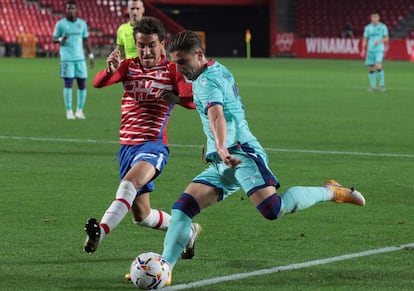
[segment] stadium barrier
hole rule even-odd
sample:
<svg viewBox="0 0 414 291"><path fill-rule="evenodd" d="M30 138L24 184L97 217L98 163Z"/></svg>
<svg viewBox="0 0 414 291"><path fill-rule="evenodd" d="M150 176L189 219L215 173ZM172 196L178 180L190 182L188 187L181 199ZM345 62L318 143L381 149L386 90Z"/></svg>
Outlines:
<svg viewBox="0 0 414 291"><path fill-rule="evenodd" d="M362 38L298 38L292 33L276 33L272 40L271 57L288 55L300 58L313 58L348 59L361 59L361 52ZM394 60L410 60L413 52L414 44L414 39L391 39L386 46L385 59Z"/></svg>

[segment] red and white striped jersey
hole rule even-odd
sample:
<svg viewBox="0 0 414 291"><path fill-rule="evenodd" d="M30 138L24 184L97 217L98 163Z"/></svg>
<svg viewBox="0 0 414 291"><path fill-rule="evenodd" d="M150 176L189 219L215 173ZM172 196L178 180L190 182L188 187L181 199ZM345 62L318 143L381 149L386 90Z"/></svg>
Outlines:
<svg viewBox="0 0 414 291"><path fill-rule="evenodd" d="M170 116L175 104L169 103L158 97L163 90L172 92L180 97L181 100L180 105L190 109L196 109L192 101L192 93L191 84L186 82L182 74L177 71L176 64L169 61L163 56L159 63L155 67L146 68L141 65L139 57L131 59L126 59L122 61L118 70L113 74L107 74L106 69L96 74L93 83L94 87L99 88L122 82L124 87L124 92L122 98L121 109L120 144L134 145L152 141L161 141L168 146L168 139L166 129Z"/></svg>

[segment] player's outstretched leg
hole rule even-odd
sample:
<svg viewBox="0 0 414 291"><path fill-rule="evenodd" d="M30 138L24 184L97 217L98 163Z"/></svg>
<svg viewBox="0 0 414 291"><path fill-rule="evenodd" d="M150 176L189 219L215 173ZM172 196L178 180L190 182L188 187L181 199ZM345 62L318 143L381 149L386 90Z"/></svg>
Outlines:
<svg viewBox="0 0 414 291"><path fill-rule="evenodd" d="M324 186L330 189L334 192L334 196L333 200L338 203L351 203L356 205L363 206L365 205L365 199L361 193L354 188L348 188L341 185L336 181L334 180L327 180L324 184Z"/></svg>
<svg viewBox="0 0 414 291"><path fill-rule="evenodd" d="M87 236L84 245L84 251L91 254L91 253L95 252L98 246L100 240L101 232L100 227L98 221L94 218L90 218L86 221L84 229L86 233Z"/></svg>
<svg viewBox="0 0 414 291"><path fill-rule="evenodd" d="M167 213L161 210L151 209L148 215L141 221L137 221L133 219L134 224L141 226L149 227L155 229L162 230L166 231L167 230L171 220L171 216ZM191 228L189 241L186 247L182 253L181 256L182 259L192 259L195 254L195 243L202 231L202 227L197 223L192 223ZM139 212L139 207L136 206L137 200L135 200L134 205L131 209ZM140 214L136 214L137 218Z"/></svg>
<svg viewBox="0 0 414 291"><path fill-rule="evenodd" d="M98 223L96 219L94 221L99 229L99 234L96 238L94 235L88 232L89 227L88 229L85 225L85 230L87 237L84 246L84 251L90 253L95 252L99 243L104 237L106 235L118 225L127 214L136 196L136 190L132 182L124 180L120 183L117 191L116 198L112 203L105 213L100 223ZM88 245L94 245L91 249ZM91 239L91 235L92 235L93 239Z"/></svg>
<svg viewBox="0 0 414 291"><path fill-rule="evenodd" d="M190 195L184 192L173 205L171 214L172 218L171 222L164 240L164 248L162 256L170 265L170 276L172 276L172 271L180 255L189 242L192 225L192 221L193 217L200 213L200 207L196 200ZM169 284L171 284L171 280L169 280Z"/></svg>
<svg viewBox="0 0 414 291"><path fill-rule="evenodd" d="M362 194L353 188L344 187L334 180L329 180L324 183L323 187L306 187L298 186L289 188L286 192L281 195L281 199L282 201L279 213L277 217L279 218L287 214L305 209L319 202L328 201L333 201L339 203L350 203L361 206L365 205L365 200Z"/></svg>

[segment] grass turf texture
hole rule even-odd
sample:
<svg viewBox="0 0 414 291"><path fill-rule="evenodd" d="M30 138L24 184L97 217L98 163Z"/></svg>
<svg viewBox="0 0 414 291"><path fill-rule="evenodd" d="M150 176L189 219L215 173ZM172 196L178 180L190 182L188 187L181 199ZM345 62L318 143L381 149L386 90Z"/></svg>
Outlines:
<svg viewBox="0 0 414 291"><path fill-rule="evenodd" d="M179 261L174 272L173 283L177 284L362 251L414 242L414 156L414 133L412 63L386 61L385 66L387 93L369 93L366 68L358 61L263 59L253 60L221 59L234 74L242 96L251 129L268 150L270 166L283 184L280 193L293 185L321 185L325 179L335 178L346 185L354 185L366 195L367 203L365 208L331 203L319 204L305 211L272 222L264 220L241 192L205 211L194 220L203 225L204 231L197 245L197 255L192 261ZM133 226L129 215L103 242L95 254L89 256L81 251L84 239L83 224L88 216L100 218L113 199L118 183L117 145L120 107L121 85L98 90L90 86L94 74L104 67L104 59L99 59L88 80L88 97L85 110L87 120L66 121L62 95L63 81L58 78L59 61L55 59L0 59L0 114L1 212L2 222L0 290L132 290L132 286L123 280L132 259L140 253L149 251L162 252L164 232ZM412 290L414 274L414 249L365 257L324 265L197 288L205 290ZM171 205L194 176L206 167L201 161L201 147L205 142L197 113L177 107L171 119L169 129L171 152L168 165L155 184L157 188L152 197L152 206L169 211ZM400 157L369 155L326 154L327 151L409 155ZM21 137L73 139L84 142L14 139L10 136ZM273 149L304 150L320 150L314 153L278 151ZM181 147L188 144L196 147Z"/></svg>

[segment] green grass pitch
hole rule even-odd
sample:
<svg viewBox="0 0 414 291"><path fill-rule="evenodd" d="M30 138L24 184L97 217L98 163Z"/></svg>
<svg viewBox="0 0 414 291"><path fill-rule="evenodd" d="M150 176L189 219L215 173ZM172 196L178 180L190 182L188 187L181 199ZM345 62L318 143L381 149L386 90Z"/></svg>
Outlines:
<svg viewBox="0 0 414 291"><path fill-rule="evenodd" d="M367 70L361 61L272 59L218 59L234 73L242 96L251 129L268 151L271 167L282 183L280 193L293 185L321 185L326 179L333 178L346 185L353 185L366 195L367 205L363 207L323 203L272 223L262 218L243 193L237 192L227 200L207 209L194 219L205 228L196 247L196 257L189 261L179 261L174 271L173 283L178 284L308 261L414 242L414 102L413 63L385 61L386 93L368 93ZM164 232L133 226L130 215L104 240L95 254L89 256L81 251L84 240L83 224L90 215L100 218L113 199L119 181L117 159L121 85L97 90L91 84L94 74L104 67L104 59L99 59L88 80L88 97L85 108L86 120L66 120L62 95L63 81L58 78L59 59L4 59L0 60L0 199L1 219L0 290L132 290L132 286L123 279L134 256L147 251L162 252ZM376 255L196 288L202 290L411 290L414 285L414 248ZM170 157L168 166L156 182L156 190L152 196L152 205L167 211L193 177L207 166L201 160L201 148L205 141L197 113L177 107L169 123Z"/></svg>

